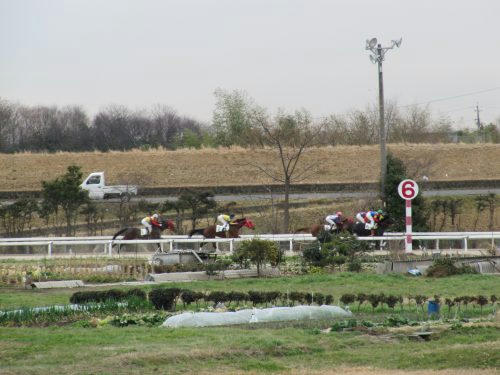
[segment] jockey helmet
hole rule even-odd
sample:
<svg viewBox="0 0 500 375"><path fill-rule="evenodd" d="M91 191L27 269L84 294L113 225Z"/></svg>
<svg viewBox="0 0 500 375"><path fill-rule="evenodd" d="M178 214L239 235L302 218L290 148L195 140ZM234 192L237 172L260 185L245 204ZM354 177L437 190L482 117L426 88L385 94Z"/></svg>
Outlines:
<svg viewBox="0 0 500 375"><path fill-rule="evenodd" d="M383 210L379 209L377 212L378 214L383 215Z"/></svg>
<svg viewBox="0 0 500 375"><path fill-rule="evenodd" d="M232 213L229 215L230 219L232 219L236 216L234 215L236 214Z"/></svg>
<svg viewBox="0 0 500 375"><path fill-rule="evenodd" d="M335 215L339 216L343 216L343 213L340 211L339 211L335 213L337 214Z"/></svg>
<svg viewBox="0 0 500 375"><path fill-rule="evenodd" d="M159 215L156 213L151 216L155 219L158 219Z"/></svg>

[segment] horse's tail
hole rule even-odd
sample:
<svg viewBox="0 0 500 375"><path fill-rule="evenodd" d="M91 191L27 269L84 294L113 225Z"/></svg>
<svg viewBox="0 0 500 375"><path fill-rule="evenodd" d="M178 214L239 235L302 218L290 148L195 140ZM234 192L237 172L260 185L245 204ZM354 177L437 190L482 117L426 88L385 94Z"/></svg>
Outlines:
<svg viewBox="0 0 500 375"><path fill-rule="evenodd" d="M116 238L117 237L126 231L129 228L124 228L122 229L116 233L114 235L112 239L113 242ZM111 245L114 246L115 246L115 244Z"/></svg>
<svg viewBox="0 0 500 375"><path fill-rule="evenodd" d="M301 233L310 233L310 228L308 227L303 227L305 228L300 228L295 230L294 233L294 234Z"/></svg>
<svg viewBox="0 0 500 375"><path fill-rule="evenodd" d="M202 229L194 229L189 232L188 237L190 237L194 235L194 234L198 234L203 235L204 228L200 228Z"/></svg>

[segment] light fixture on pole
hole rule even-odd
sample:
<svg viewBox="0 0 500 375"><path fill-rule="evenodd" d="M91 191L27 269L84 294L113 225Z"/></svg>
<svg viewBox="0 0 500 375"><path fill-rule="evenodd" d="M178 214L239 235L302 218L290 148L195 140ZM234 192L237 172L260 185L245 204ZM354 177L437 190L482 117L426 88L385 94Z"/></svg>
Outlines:
<svg viewBox="0 0 500 375"><path fill-rule="evenodd" d="M378 64L379 92L379 125L380 129L379 131L381 166L381 183L380 187L381 191L381 199L385 205L385 190L387 170L386 139L384 112L384 101L383 84L382 63L387 51L395 47L399 48L402 42L402 37L398 40L392 40L390 47L383 47L377 40L377 38L366 39L366 49L372 52L369 57L373 64Z"/></svg>

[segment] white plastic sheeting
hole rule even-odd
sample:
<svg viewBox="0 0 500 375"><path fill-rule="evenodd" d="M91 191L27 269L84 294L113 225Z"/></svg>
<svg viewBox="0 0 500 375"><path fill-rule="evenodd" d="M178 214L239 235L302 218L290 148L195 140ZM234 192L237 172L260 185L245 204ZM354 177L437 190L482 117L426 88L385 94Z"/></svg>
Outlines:
<svg viewBox="0 0 500 375"><path fill-rule="evenodd" d="M351 317L352 313L336 306L323 305L321 306L308 306L278 307L263 309L247 309L234 312L202 312L196 313L192 312L188 312L169 317L162 325L164 327L199 327L243 324L250 323L307 320L322 320L343 317Z"/></svg>

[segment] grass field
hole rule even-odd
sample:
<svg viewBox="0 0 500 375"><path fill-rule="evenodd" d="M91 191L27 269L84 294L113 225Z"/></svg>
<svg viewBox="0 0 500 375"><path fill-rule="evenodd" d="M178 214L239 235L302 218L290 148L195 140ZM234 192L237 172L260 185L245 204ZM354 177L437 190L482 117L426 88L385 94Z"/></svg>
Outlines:
<svg viewBox="0 0 500 375"><path fill-rule="evenodd" d="M159 374L177 374L294 373L298 374L329 373L334 369L355 367L408 370L423 369L433 370L446 369L489 369L489 371L467 370L467 374L494 373L500 362L500 329L496 327L473 327L444 332L437 339L427 342L415 342L389 335L383 336L372 336L357 332L331 333L323 334L317 328L281 326L265 327L244 326L236 327L166 329L160 328L130 327L121 328L107 327L96 329L71 327L31 328L0 328L0 373L5 374Z"/></svg>
<svg viewBox="0 0 500 375"><path fill-rule="evenodd" d="M0 191L40 190L42 180L49 180L65 173L67 167L72 164L80 165L85 175L94 171L105 171L108 177L108 183L132 183L147 187L193 186L253 185L273 182L264 176L258 173L256 168L249 165L248 160L267 168L281 168L273 150L232 148L234 149L213 149L169 151L161 150L153 151L65 153L40 153L0 154ZM418 171L434 180L500 179L500 144L394 144L389 146L390 151L405 161L411 171ZM303 183L361 182L372 182L377 180L379 175L379 155L378 146L344 146L319 148L308 150L303 156L303 165L315 164L318 171Z"/></svg>
<svg viewBox="0 0 500 375"><path fill-rule="evenodd" d="M155 373L182 374L251 374L264 373L297 374L426 374L496 374L500 363L500 328L498 314L496 319L490 317L488 322L465 323L452 327L441 324L429 326L435 334L430 342L409 341L407 334L423 328L419 327L385 328L375 332L360 330L324 333L320 331L332 325L331 321L260 324L229 327L168 329L142 326L114 327L109 325L83 328L79 322L64 325L54 324L47 327L0 327L0 374L151 374ZM383 275L344 273L261 279L183 283L167 285L204 291L223 290L271 290L314 291L334 294L337 300L341 293L375 292L450 296L500 293L500 282L497 276L467 275L438 279L414 278L401 275ZM40 291L0 289L0 307L7 308L67 303L74 290L50 290ZM383 311L378 313L379 319L390 313ZM356 319L363 319L366 314L361 317L354 312Z"/></svg>

